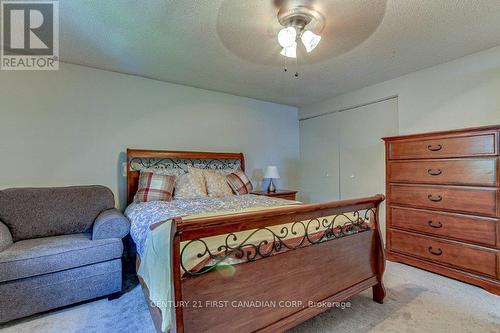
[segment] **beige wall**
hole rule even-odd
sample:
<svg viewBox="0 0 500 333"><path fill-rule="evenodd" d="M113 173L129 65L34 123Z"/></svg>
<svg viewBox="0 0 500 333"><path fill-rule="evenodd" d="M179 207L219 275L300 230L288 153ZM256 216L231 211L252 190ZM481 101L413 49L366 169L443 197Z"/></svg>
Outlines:
<svg viewBox="0 0 500 333"><path fill-rule="evenodd" d="M0 188L27 186L52 186L82 184L104 184L113 189L123 208L126 181L122 174L122 164L126 147L158 149L242 152L246 153L248 174L256 184L262 176L261 169L270 164L276 164L279 168L282 186L294 189L298 186L299 133L296 108L240 97L78 66L61 63L61 70L52 72L0 72L0 157Z"/></svg>
<svg viewBox="0 0 500 333"><path fill-rule="evenodd" d="M398 96L399 122L399 134L405 134L438 130L476 126L500 123L500 46L488 50L465 57L443 64L348 93L301 109L298 114L301 119L327 112L339 110L393 96Z"/></svg>

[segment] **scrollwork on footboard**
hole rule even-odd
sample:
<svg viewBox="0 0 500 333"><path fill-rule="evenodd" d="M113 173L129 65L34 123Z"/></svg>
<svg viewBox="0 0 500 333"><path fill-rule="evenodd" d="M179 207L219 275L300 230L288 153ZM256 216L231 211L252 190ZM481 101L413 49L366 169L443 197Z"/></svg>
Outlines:
<svg viewBox="0 0 500 333"><path fill-rule="evenodd" d="M283 226L269 227L264 227L253 230L240 241L238 233L230 233L225 237L224 244L210 248L206 239L192 239L182 249L180 256L180 264L185 274L189 276L201 275L211 271L217 267L226 263L231 259L237 263L248 262L307 246L331 240L366 231L370 229L371 218L377 218L376 209L372 208L361 212L357 211L325 217L314 218L309 220L290 223ZM200 262L192 268L187 268L186 255L189 250L198 252L196 256Z"/></svg>

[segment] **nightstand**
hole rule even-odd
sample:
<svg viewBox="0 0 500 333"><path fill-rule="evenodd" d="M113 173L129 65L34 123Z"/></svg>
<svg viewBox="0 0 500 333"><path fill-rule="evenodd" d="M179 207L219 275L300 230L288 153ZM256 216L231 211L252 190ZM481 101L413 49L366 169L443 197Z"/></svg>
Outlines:
<svg viewBox="0 0 500 333"><path fill-rule="evenodd" d="M259 191L255 191L251 192L251 194L258 195L262 195L270 197L285 199L290 200L296 200L296 195L298 191L288 190L276 190L276 192Z"/></svg>

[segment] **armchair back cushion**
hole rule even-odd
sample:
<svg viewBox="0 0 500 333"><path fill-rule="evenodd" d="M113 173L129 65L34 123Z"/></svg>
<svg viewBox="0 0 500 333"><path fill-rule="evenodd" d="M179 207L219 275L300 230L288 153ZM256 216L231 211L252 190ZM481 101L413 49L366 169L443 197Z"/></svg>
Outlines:
<svg viewBox="0 0 500 333"><path fill-rule="evenodd" d="M88 232L92 231L92 226L96 218L102 211L115 207L113 192L105 186L75 186L73 187L43 188L16 188L0 191L0 218L10 231L14 242L27 239Z"/></svg>

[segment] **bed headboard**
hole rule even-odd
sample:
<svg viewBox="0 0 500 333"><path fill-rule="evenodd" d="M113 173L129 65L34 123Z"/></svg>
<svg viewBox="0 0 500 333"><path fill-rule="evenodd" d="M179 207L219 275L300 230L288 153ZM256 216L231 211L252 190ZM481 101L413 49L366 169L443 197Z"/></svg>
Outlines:
<svg viewBox="0 0 500 333"><path fill-rule="evenodd" d="M188 166L206 169L215 169L222 170L233 169L235 170L239 168L245 171L245 163L243 153L228 153L206 152L180 151L150 150L132 149L127 149L127 204L132 203L135 194L137 190L140 171L146 169L176 169L181 172L186 171Z"/></svg>

